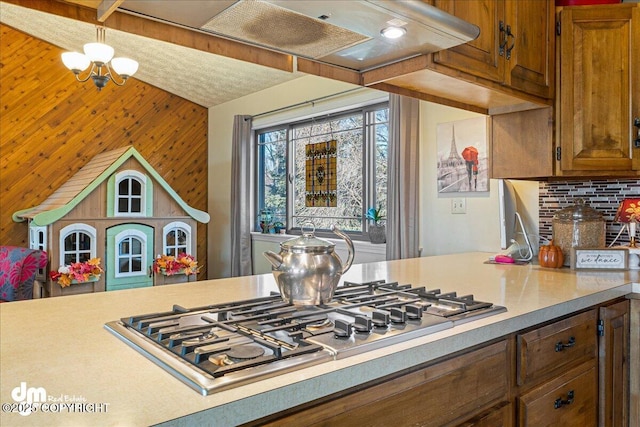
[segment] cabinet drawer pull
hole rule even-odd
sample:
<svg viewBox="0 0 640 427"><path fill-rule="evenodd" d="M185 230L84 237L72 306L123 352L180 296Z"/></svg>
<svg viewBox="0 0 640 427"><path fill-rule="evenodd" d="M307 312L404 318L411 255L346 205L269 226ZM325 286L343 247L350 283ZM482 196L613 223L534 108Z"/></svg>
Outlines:
<svg viewBox="0 0 640 427"><path fill-rule="evenodd" d="M556 342L555 350L556 352L560 352L563 351L564 348L569 348L574 346L575 344L575 339L574 337L570 337L567 343L565 344L561 341L557 343Z"/></svg>
<svg viewBox="0 0 640 427"><path fill-rule="evenodd" d="M635 116L633 125L637 128L637 137L634 141L634 147L636 148L640 148L640 117L636 117Z"/></svg>
<svg viewBox="0 0 640 427"><path fill-rule="evenodd" d="M560 398L556 399L554 403L554 408L557 409L561 408L563 406L572 404L574 399L574 392L575 391L571 390L567 393L567 398L568 399L564 400Z"/></svg>
<svg viewBox="0 0 640 427"><path fill-rule="evenodd" d="M510 46L506 48L506 54L505 56L508 61L511 57L511 52L515 45L515 35L511 32L511 28L510 25L507 25L506 30L506 37L507 35L506 41L510 37L512 38L512 42Z"/></svg>
<svg viewBox="0 0 640 427"><path fill-rule="evenodd" d="M507 44L507 37L505 33L505 25L503 21L499 21L499 56L504 56L505 50L505 48Z"/></svg>

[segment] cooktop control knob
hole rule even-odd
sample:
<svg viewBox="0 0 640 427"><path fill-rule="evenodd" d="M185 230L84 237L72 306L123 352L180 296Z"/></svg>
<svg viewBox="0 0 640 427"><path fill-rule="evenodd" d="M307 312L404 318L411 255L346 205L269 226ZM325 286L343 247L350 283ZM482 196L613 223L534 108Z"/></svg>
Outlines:
<svg viewBox="0 0 640 427"><path fill-rule="evenodd" d="M422 318L423 310L422 306L420 305L413 304L409 304L405 306L407 318L411 320L417 320Z"/></svg>
<svg viewBox="0 0 640 427"><path fill-rule="evenodd" d="M334 323L335 324L334 329L334 336L337 338L347 338L351 336L352 332L352 327L351 323L341 319L336 319Z"/></svg>
<svg viewBox="0 0 640 427"><path fill-rule="evenodd" d="M380 310L376 310L372 312L372 322L374 326L380 328L384 328L388 326L390 322L390 313L386 311Z"/></svg>
<svg viewBox="0 0 640 427"><path fill-rule="evenodd" d="M371 319L365 316L356 316L355 318L355 322L353 325L353 329L354 329L356 333L370 333L373 328L373 324Z"/></svg>
<svg viewBox="0 0 640 427"><path fill-rule="evenodd" d="M394 323L401 324L406 322L407 318L406 312L399 308L390 308L390 319L392 323Z"/></svg>

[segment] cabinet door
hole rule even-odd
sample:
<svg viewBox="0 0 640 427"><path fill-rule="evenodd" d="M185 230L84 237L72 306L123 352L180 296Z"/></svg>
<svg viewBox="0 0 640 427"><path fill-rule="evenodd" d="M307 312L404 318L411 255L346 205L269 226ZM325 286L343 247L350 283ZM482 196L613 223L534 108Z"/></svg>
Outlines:
<svg viewBox="0 0 640 427"><path fill-rule="evenodd" d="M480 77L499 83L503 83L505 64L503 58L499 56L500 34L499 28L501 20L504 26L504 2L493 0L468 0L464 1L446 0L435 0L435 6L449 13L475 25L481 29L480 34L475 40L434 54L434 62Z"/></svg>
<svg viewBox="0 0 640 427"><path fill-rule="evenodd" d="M600 319L602 323L602 333L599 344L599 425L603 427L628 426L629 370L629 334L630 316L629 301L627 300L600 309Z"/></svg>
<svg viewBox="0 0 640 427"><path fill-rule="evenodd" d="M544 177L553 175L554 160L553 155L553 110L550 106L546 108L502 114L491 115L491 130L490 134L491 146L491 178L531 178Z"/></svg>
<svg viewBox="0 0 640 427"><path fill-rule="evenodd" d="M549 99L554 98L555 88L555 6L553 1L527 0L506 1L505 36L505 48L504 56L506 64L505 84L515 89L534 95Z"/></svg>
<svg viewBox="0 0 640 427"><path fill-rule="evenodd" d="M583 7L567 8L561 11L560 60L560 111L559 118L562 171L590 171L608 173L636 171L634 175L640 171L640 148L634 148L632 141L633 118L640 117L640 13L637 5L624 4L615 6Z"/></svg>
<svg viewBox="0 0 640 427"><path fill-rule="evenodd" d="M554 97L554 46L555 8L552 0L530 0L508 1L484 0L435 0L435 6L449 13L476 25L481 29L479 37L473 41L434 54L434 62L480 77L496 82L532 95L550 99Z"/></svg>

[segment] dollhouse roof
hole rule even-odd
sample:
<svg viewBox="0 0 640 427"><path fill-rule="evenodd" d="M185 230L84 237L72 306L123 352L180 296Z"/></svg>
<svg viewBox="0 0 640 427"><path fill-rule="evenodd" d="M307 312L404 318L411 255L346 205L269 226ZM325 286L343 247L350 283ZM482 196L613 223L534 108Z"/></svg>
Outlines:
<svg viewBox="0 0 640 427"><path fill-rule="evenodd" d="M125 147L99 154L94 157L72 177L38 206L18 211L13 214L14 221L19 222L31 218L34 225L41 226L48 225L58 220L68 213L103 182L107 180L126 161L132 157L136 159L150 176L194 219L202 223L208 223L210 218L208 213L196 209L188 205L138 152L134 147Z"/></svg>

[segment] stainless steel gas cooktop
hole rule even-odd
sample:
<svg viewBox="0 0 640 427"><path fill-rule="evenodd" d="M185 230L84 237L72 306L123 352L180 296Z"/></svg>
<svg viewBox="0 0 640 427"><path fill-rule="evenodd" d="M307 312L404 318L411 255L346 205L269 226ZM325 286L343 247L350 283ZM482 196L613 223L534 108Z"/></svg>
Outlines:
<svg viewBox="0 0 640 427"><path fill-rule="evenodd" d="M459 296L454 292L447 292L380 280L366 283L346 282L337 289L331 304L316 306L294 306L284 302L279 294L248 300L191 308L174 305L171 311L133 316L107 323L105 327L125 342L203 395L245 384L308 366L343 358L454 327L459 324L506 311L507 308L476 300L472 295Z"/></svg>

